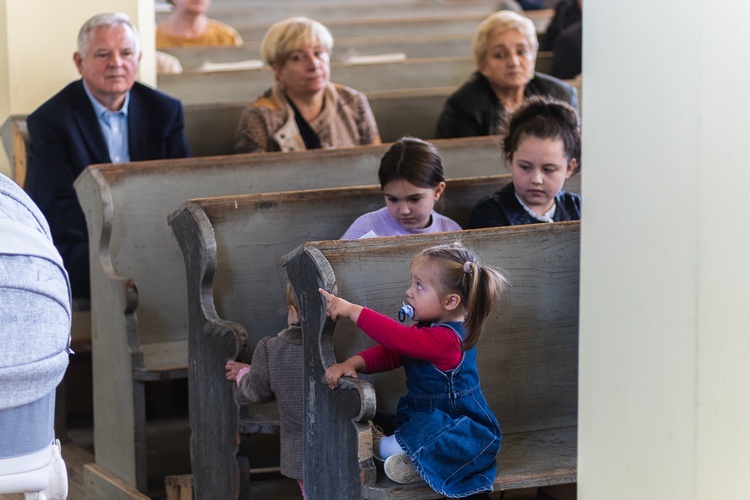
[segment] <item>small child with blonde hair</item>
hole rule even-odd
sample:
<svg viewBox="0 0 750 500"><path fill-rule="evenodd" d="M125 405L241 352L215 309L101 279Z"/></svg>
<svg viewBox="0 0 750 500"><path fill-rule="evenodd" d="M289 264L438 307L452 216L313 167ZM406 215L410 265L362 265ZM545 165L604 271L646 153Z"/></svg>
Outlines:
<svg viewBox="0 0 750 500"><path fill-rule="evenodd" d="M303 435L302 431L303 417L303 363L302 334L297 300L291 285L287 284L286 288L287 316L288 327L274 336L261 339L254 350L251 365L231 360L226 363L227 379L235 382L246 398L252 402L264 403L277 400L280 415L281 471L283 475L297 480L302 492L303 498L307 499L303 483Z"/></svg>
<svg viewBox="0 0 750 500"><path fill-rule="evenodd" d="M394 434L386 437L374 431L373 448L376 459L383 460L386 476L398 483L409 483L423 479L440 495L458 498L485 491L491 492L497 468L496 456L500 448L501 432L498 423L481 390L476 361L476 347L484 322L507 282L500 272L479 262L473 252L459 243L426 248L413 259L410 267L411 285L406 291L403 313L418 322L415 326L405 326L377 312L335 296L324 290L318 290L328 300L327 313L332 319L348 318L379 344L327 369L324 377L331 388L336 388L341 376L357 377L358 373L377 373L403 366L406 373L408 393L398 403Z"/></svg>

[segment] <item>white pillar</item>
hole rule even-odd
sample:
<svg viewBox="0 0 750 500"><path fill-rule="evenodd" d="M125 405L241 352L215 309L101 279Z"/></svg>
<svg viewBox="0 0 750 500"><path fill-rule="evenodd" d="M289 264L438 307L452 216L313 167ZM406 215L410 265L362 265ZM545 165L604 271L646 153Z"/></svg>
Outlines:
<svg viewBox="0 0 750 500"><path fill-rule="evenodd" d="M666 0L640 5L620 0L589 0L585 6L584 54L583 191L579 445L579 496L582 500L648 498L710 499L747 497L748 484L744 473L750 469L750 323L744 302L750 277L750 228L745 220L750 182L750 100L746 98L750 69L745 30L750 4L725 0Z"/></svg>

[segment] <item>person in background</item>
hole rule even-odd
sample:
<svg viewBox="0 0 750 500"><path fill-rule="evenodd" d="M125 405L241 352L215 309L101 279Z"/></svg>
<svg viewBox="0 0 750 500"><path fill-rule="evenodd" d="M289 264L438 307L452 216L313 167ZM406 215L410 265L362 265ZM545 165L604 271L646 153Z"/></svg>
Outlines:
<svg viewBox="0 0 750 500"><path fill-rule="evenodd" d="M561 0L555 7L555 12L542 39L540 50L547 51L554 51L559 36L565 29L582 20L582 0Z"/></svg>
<svg viewBox="0 0 750 500"><path fill-rule="evenodd" d="M407 235L460 230L460 226L452 220L438 213L434 209L445 189L442 160L439 151L431 144L416 138L404 137L391 146L381 160L378 174L381 188L385 196L386 206L376 211L362 215L350 226L341 239L356 239L365 236L377 237Z"/></svg>
<svg viewBox="0 0 750 500"><path fill-rule="evenodd" d="M280 468L283 475L297 480L304 498L307 498L303 482L303 416L304 412L303 383L303 359L302 334L298 303L291 285L286 284L287 320L288 327L272 337L265 337L260 340L253 353L251 366L231 359L225 365L227 380L234 381L243 394L249 401L263 403L277 401L280 417L281 464Z"/></svg>
<svg viewBox="0 0 750 500"><path fill-rule="evenodd" d="M156 26L156 48L161 50L172 47L195 46L239 46L244 43L240 35L233 27L219 21L207 17L206 12L211 4L211 0L168 0L174 6L169 16Z"/></svg>
<svg viewBox="0 0 750 500"><path fill-rule="evenodd" d="M576 220L581 219L581 196L563 190L565 181L581 168L581 144L577 113L572 107L565 103L537 96L528 99L511 117L507 134L504 139L504 149L513 181L498 192L479 201L472 211L469 228L477 228Z"/></svg>
<svg viewBox="0 0 750 500"><path fill-rule="evenodd" d="M549 96L566 102L578 108L577 90L561 80L534 71L538 46L536 31L533 23L529 18L508 10L491 14L478 26L473 39L472 47L477 69L463 85L447 99L438 121L436 137L445 138L497 135L504 133L509 115L518 108L525 99L537 95Z"/></svg>
<svg viewBox="0 0 750 500"><path fill-rule="evenodd" d="M582 18L577 21L568 25L562 29L556 37L553 47L554 54L552 62L551 74L557 78L566 79L571 79L575 78L582 73ZM582 11L582 0L577 0L574 2L578 7L578 12Z"/></svg>
<svg viewBox="0 0 750 500"><path fill-rule="evenodd" d="M85 22L78 35L78 46L73 59L82 78L71 83L32 113L27 120L31 144L25 188L48 221L54 242L61 255L70 279L74 298L90 298L89 246L86 222L74 188L74 181L85 168L92 164L186 157L189 153L184 132L183 108L180 101L135 81L141 55L137 30L126 15L121 13L98 14Z"/></svg>
<svg viewBox="0 0 750 500"><path fill-rule="evenodd" d="M328 29L318 22L304 17L294 17L276 23L270 27L261 44L261 57L273 70L276 84L250 103L243 112L235 134L235 153L286 151L347 147L380 143L380 137L372 111L364 94L348 87L330 82L330 56L334 41Z"/></svg>

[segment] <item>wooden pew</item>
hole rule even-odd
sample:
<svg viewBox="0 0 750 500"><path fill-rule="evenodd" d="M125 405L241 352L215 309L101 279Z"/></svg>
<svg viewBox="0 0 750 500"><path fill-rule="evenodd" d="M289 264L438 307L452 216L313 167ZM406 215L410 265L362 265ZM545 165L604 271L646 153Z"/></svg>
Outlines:
<svg viewBox="0 0 750 500"><path fill-rule="evenodd" d="M277 432L277 423L269 405L240 405L242 399L232 384L226 382L223 366L228 359L244 358L249 363L251 350L262 337L274 334L286 327L284 288L286 277L279 261L280 257L306 241L339 238L358 216L385 206L379 185L276 193L270 193L189 200L170 217L170 223L182 250L188 282L190 420L192 433L191 453L194 487L198 498L208 498L212 492L216 498L245 498L249 477L248 459L265 453L252 445L249 434ZM509 181L509 175L448 180L441 212L466 225L472 207L482 196L493 192Z"/></svg>
<svg viewBox="0 0 750 500"><path fill-rule="evenodd" d="M346 64L355 56L373 56L402 53L409 59L418 59L430 57L463 56L471 54L471 45L472 35L448 35L439 34L435 35L367 38L363 37L337 40L331 58L332 62ZM238 63L249 60L260 60L259 42L252 42L242 46L234 47L184 47L166 48L162 51L173 55L179 59L184 71L191 72L200 71L205 64L218 63ZM536 71L549 74L553 52L539 52L537 56Z"/></svg>
<svg viewBox="0 0 750 500"><path fill-rule="evenodd" d="M483 390L504 432L494 489L505 490L576 482L579 259L579 222L498 228L398 238L307 243L285 257L284 264L301 305L305 358L305 423L304 482L309 498L421 499L440 498L423 482L398 486L377 472L372 457L372 436L367 422L376 411L394 412L399 397L405 393L403 371L341 379L338 390L330 390L322 378L327 367L373 344L368 338L348 321L333 322L325 316L325 304L316 290L321 286L342 297L394 317L409 284L409 262L420 249L459 239L482 256L484 262L504 269L512 286L488 319L478 346L478 364Z"/></svg>
<svg viewBox="0 0 750 500"><path fill-rule="evenodd" d="M439 34L416 35L408 34L397 36L363 36L336 39L331 57L331 62L346 63L351 56L369 56L385 54L402 53L408 58L420 58L442 56L465 56L471 54L472 33L450 34ZM198 71L206 62L217 63L230 63L261 58L259 41L250 41L241 46L233 47L173 47L161 49L179 59L184 71Z"/></svg>
<svg viewBox="0 0 750 500"><path fill-rule="evenodd" d="M437 87L424 89L411 89L367 92L367 96L379 127L382 142L392 142L406 135L417 137L427 140L434 138L438 117L448 96L454 91L455 87ZM188 104L184 106L185 130L188 145L193 156L208 156L229 155L234 153L234 134L242 113L250 100L237 100L224 102ZM21 132L26 130L25 116L17 115L8 126L8 141L13 160L12 176L21 187L25 178L25 168L29 134ZM11 136L11 128L15 131Z"/></svg>
<svg viewBox="0 0 750 500"><path fill-rule="evenodd" d="M23 187L25 180L28 155L29 136L26 124L26 115L10 115L0 127L0 136L2 140L4 148L10 160L10 176L19 186Z"/></svg>
<svg viewBox="0 0 750 500"><path fill-rule="evenodd" d="M467 56L414 59L374 64L348 65L335 63L331 64L331 80L366 93L373 90L457 86L462 82L476 69L472 58ZM200 72L157 76L159 89L182 100L184 104L221 102L231 100L253 99L272 86L274 79L271 69L267 67L258 69L234 71Z"/></svg>
<svg viewBox="0 0 750 500"><path fill-rule="evenodd" d="M354 9L350 3L341 1L333 2L300 2L280 9L278 6L250 6L246 5L232 6L213 5L208 13L209 16L234 26L244 26L256 24L270 24L294 15L312 18L324 24L334 20L349 19L376 19L380 18L403 19L419 18L432 15L437 16L463 15L472 14L483 16L488 15L499 8L497 0L464 0L460 2L416 2L408 1L387 3L386 5L379 3L360 3ZM159 12L156 17L158 22L169 14Z"/></svg>
<svg viewBox="0 0 750 500"><path fill-rule="evenodd" d="M191 451L193 476L197 494L215 492L222 498L243 498L249 480L248 457L261 453L257 448L251 448L248 435L254 432L275 432L277 423L269 415L269 405L245 405L233 385L226 383L223 368L227 359L245 358L249 362L251 349L262 337L274 334L285 327L283 287L287 279L278 258L304 241L339 238L358 215L383 207L383 195L378 186L369 186L208 198L189 200L169 218L185 262L189 326ZM448 180L440 211L464 226L468 223L470 211L480 198L497 190L510 181L508 175ZM576 175L565 188L580 193L580 178ZM237 482L226 483L227 470L236 471ZM217 412L216 407L228 410Z"/></svg>
<svg viewBox="0 0 750 500"><path fill-rule="evenodd" d="M468 56L446 56L409 59L371 64L353 64L331 63L332 82L349 86L363 92L369 96L373 91L404 89L424 89L442 87L456 87L465 81L476 68L472 57ZM213 103L238 100L250 101L272 86L274 81L271 69L266 67L256 69L221 71L200 71L157 76L159 89L182 100L184 104ZM544 52L537 59L537 71L544 72L549 70L551 63L551 54Z"/></svg>
<svg viewBox="0 0 750 500"><path fill-rule="evenodd" d="M456 89L453 87L438 87L423 89L410 89L368 92L367 96L380 132L382 142L393 142L406 135L429 140L434 138L438 118L446 99ZM211 156L232 154L234 150L234 134L242 113L249 101L241 100L215 103L191 104L184 107L185 117L185 131L189 147L193 156Z"/></svg>
<svg viewBox="0 0 750 500"><path fill-rule="evenodd" d="M185 301L186 281L180 262L180 252L165 218L188 198L246 193L358 185L375 182L379 161L389 145L292 153L272 153L98 165L87 167L74 184L87 220L90 242L92 293L92 358L94 378L94 441L97 468L117 474L126 483L145 492L147 468L145 453L145 415L144 392L147 381L187 377L187 311ZM447 177L502 174L504 163L494 137L433 141L442 150Z"/></svg>
<svg viewBox="0 0 750 500"><path fill-rule="evenodd" d="M403 19L388 17L368 18L364 19L353 16L347 19L328 20L323 22L332 34L335 40L339 38L360 37L389 36L439 34L473 34L477 26L489 13L469 14L457 13L453 15L427 15ZM231 25L237 29L245 42L261 41L272 23L265 23L251 22L247 24L240 24L230 21ZM552 17L553 9L529 12L525 13L534 23L539 37L543 36Z"/></svg>

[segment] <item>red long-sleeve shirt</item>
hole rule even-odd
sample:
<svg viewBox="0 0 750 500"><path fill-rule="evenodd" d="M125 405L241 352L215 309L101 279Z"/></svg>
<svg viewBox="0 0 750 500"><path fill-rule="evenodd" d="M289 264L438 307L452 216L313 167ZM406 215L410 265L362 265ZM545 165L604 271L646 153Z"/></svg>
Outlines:
<svg viewBox="0 0 750 500"><path fill-rule="evenodd" d="M401 355L428 361L432 363L439 369L443 371L456 368L462 359L461 343L458 336L449 326L431 326L427 327L405 326L386 316L364 307L357 322L357 326L379 344L359 353L365 361L365 373L374 373L390 370L401 366Z"/></svg>

